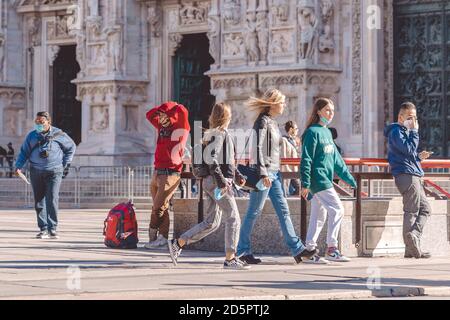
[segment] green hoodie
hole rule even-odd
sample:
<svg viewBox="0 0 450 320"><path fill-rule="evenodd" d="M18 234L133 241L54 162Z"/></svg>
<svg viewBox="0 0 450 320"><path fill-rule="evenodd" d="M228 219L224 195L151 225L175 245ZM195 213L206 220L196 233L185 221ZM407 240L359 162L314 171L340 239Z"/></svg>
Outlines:
<svg viewBox="0 0 450 320"><path fill-rule="evenodd" d="M336 148L329 129L319 124L314 124L306 131L303 137L302 159L300 166L302 187L309 189L314 194L329 189L333 187L334 172L344 181L353 187L356 187L356 181L350 173L344 161Z"/></svg>

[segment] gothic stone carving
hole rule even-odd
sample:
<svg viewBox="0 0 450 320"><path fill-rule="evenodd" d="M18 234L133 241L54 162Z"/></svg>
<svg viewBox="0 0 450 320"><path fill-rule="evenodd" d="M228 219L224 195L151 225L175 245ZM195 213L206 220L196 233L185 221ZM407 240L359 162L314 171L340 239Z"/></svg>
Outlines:
<svg viewBox="0 0 450 320"><path fill-rule="evenodd" d="M237 33L231 33L233 34L229 34L225 35L224 54L225 56L232 57L241 57L244 53L245 49L244 44L244 40L241 34Z"/></svg>
<svg viewBox="0 0 450 320"><path fill-rule="evenodd" d="M34 17L32 17L27 20L27 27L31 46L39 46L41 43L41 33L40 35L41 27L41 22L40 18Z"/></svg>
<svg viewBox="0 0 450 320"><path fill-rule="evenodd" d="M215 62L213 66L212 67L213 69L217 69L220 65L220 17L216 16L213 16L209 15L208 18L208 23L209 29L207 34L209 41L210 45L209 50L210 54L214 60Z"/></svg>
<svg viewBox="0 0 450 320"><path fill-rule="evenodd" d="M225 23L233 26L239 24L241 19L241 0L224 0L223 5L223 14Z"/></svg>
<svg viewBox="0 0 450 320"><path fill-rule="evenodd" d="M259 59L259 51L257 35L256 26L256 14L253 12L247 14L247 20L245 36L245 45L247 53L249 63L254 65Z"/></svg>
<svg viewBox="0 0 450 320"><path fill-rule="evenodd" d="M261 11L257 13L257 17L256 30L257 30L259 50L261 55L260 58L260 64L265 65L263 64L267 64L268 49L269 43L269 29L267 16L267 12L263 11Z"/></svg>
<svg viewBox="0 0 450 320"><path fill-rule="evenodd" d="M180 11L180 20L182 25L188 25L202 23L206 22L206 16L207 10L203 4L199 4L199 2L195 1L190 1L192 2L183 3L181 8Z"/></svg>
<svg viewBox="0 0 450 320"><path fill-rule="evenodd" d="M300 36L299 43L300 47L299 50L301 59L312 59L315 53L316 48L317 36L318 20L316 17L314 4L312 0L301 0L299 4L298 13L298 19L300 28L299 32Z"/></svg>
<svg viewBox="0 0 450 320"><path fill-rule="evenodd" d="M353 134L362 134L362 128L361 123L362 119L361 112L362 105L361 90L361 74L362 70L361 59L361 28L360 24L361 18L361 0L354 0L352 9L353 11L353 50L352 69L353 77L352 81L353 93L353 108L352 112L353 116Z"/></svg>
<svg viewBox="0 0 450 320"><path fill-rule="evenodd" d="M150 25L151 29L152 36L155 37L160 37L161 35L162 22L161 21L162 12L161 8L157 5L156 4L154 5L149 7L148 12L148 21Z"/></svg>
<svg viewBox="0 0 450 320"><path fill-rule="evenodd" d="M173 34L169 34L169 54L170 56L174 56L176 52L176 51L180 45L183 38L183 35L178 33L171 33Z"/></svg>
<svg viewBox="0 0 450 320"><path fill-rule="evenodd" d="M109 106L105 105L97 105L95 106L91 106L91 119L90 127L93 132L106 132L109 127Z"/></svg>
<svg viewBox="0 0 450 320"><path fill-rule="evenodd" d="M289 1L287 0L273 0L273 2L271 8L272 20L274 25L276 26L281 25L287 22L289 18Z"/></svg>
<svg viewBox="0 0 450 320"><path fill-rule="evenodd" d="M319 51L323 53L327 53L334 50L335 45L332 37L331 26L331 19L333 15L334 5L333 0L321 0L321 13L322 17L323 31L319 39Z"/></svg>
<svg viewBox="0 0 450 320"><path fill-rule="evenodd" d="M47 34L48 40L64 39L69 38L70 38L68 27L68 16L57 16L55 20L56 21L52 21L47 24Z"/></svg>
<svg viewBox="0 0 450 320"><path fill-rule="evenodd" d="M114 27L108 28L105 31L108 41L108 53L109 65L111 66L111 70L115 73L120 74L121 72L121 68L123 60L122 49L122 29L119 25Z"/></svg>

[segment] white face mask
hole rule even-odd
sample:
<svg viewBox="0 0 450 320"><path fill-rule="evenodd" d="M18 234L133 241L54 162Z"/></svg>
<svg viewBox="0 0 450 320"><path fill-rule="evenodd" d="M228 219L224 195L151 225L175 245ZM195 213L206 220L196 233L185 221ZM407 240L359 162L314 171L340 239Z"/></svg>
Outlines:
<svg viewBox="0 0 450 320"><path fill-rule="evenodd" d="M414 125L413 120L408 120L404 121L403 125L409 130L412 129L413 125Z"/></svg>

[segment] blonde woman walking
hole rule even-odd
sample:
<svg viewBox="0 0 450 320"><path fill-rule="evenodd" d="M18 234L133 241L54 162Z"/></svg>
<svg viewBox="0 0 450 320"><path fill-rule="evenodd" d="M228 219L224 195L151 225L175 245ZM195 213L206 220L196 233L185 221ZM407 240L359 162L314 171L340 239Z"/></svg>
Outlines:
<svg viewBox="0 0 450 320"><path fill-rule="evenodd" d="M280 151L281 135L275 118L279 116L284 112L286 97L278 90L274 89L270 89L260 99L252 97L248 100L247 105L250 110L255 112L259 115L254 123L253 130L256 135L257 143L256 162L258 170L259 176L264 186L263 190L256 190L251 192L248 209L241 227L239 243L237 253L240 259L250 264L258 264L262 261L254 257L251 245L251 235L256 219L261 213L267 197L269 197L273 205L277 215L284 238L285 243L289 249L297 264L304 258L308 259L316 253L316 250L311 251L307 250L295 232L291 219L288 205L281 179L280 170Z"/></svg>
<svg viewBox="0 0 450 320"><path fill-rule="evenodd" d="M233 184L235 180L240 187L246 183L243 177L237 170L235 164L235 148L233 139L227 130L231 120L231 110L230 106L224 103L217 103L213 108L209 121L210 128L205 134L204 140L206 161L210 174L203 179L203 185L206 196L206 219L202 222L194 226L179 237L168 242L169 252L174 265L177 265L177 260L182 250L185 245L197 242L214 232L219 228L223 214L225 217L225 249L226 257L223 265L224 269L241 270L249 269L251 267L236 257L236 249L238 240L240 225L240 218L238 208L233 193Z"/></svg>

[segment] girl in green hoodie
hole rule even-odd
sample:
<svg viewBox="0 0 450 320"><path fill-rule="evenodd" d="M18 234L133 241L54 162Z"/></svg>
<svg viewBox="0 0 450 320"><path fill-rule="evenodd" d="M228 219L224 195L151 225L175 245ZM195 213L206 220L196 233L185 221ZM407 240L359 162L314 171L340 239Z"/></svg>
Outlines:
<svg viewBox="0 0 450 320"><path fill-rule="evenodd" d="M301 196L307 199L311 199L311 213L306 242L307 250L316 250L318 238L328 216L327 244L328 248L325 259L316 255L305 261L306 263L325 264L329 261L346 262L350 260L338 251L338 237L344 212L343 207L338 195L333 186L333 180L335 172L343 181L356 189L356 183L335 145L330 130L326 127L332 122L334 115L334 103L328 98L319 98L315 103L313 110L302 138L301 182L302 186Z"/></svg>

